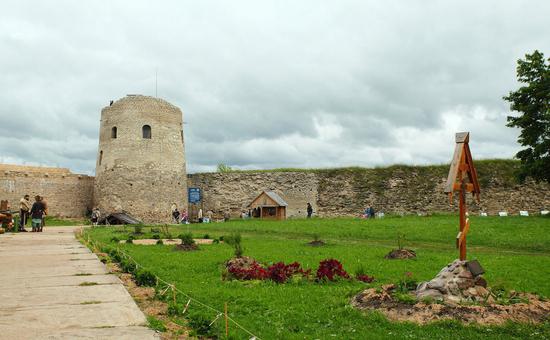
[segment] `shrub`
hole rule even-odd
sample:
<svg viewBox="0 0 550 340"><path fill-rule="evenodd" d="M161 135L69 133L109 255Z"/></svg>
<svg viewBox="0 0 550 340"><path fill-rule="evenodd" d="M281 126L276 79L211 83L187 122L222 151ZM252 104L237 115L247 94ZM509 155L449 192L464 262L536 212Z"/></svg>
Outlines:
<svg viewBox="0 0 550 340"><path fill-rule="evenodd" d="M210 317L202 312L190 311L187 317L189 325L196 334L201 337L214 337L212 326L211 324L213 317Z"/></svg>
<svg viewBox="0 0 550 340"><path fill-rule="evenodd" d="M195 242L191 233L184 233L186 234L181 234L177 237L180 239L181 239L183 245L190 246L195 244Z"/></svg>
<svg viewBox="0 0 550 340"><path fill-rule="evenodd" d="M397 241L398 249L401 250L403 249L403 242L405 239L405 235L402 233L398 232L397 235Z"/></svg>
<svg viewBox="0 0 550 340"><path fill-rule="evenodd" d="M210 238L209 234L205 234L203 237L203 239L210 239Z"/></svg>
<svg viewBox="0 0 550 340"><path fill-rule="evenodd" d="M137 235L143 234L143 224L138 224L134 225L134 234Z"/></svg>
<svg viewBox="0 0 550 340"><path fill-rule="evenodd" d="M183 315L184 306L181 304L170 302L168 305L167 311L168 315L173 316Z"/></svg>
<svg viewBox="0 0 550 340"><path fill-rule="evenodd" d="M155 239L159 240L160 239L160 235L158 234L153 234L152 237L152 239Z"/></svg>
<svg viewBox="0 0 550 340"><path fill-rule="evenodd" d="M120 263L122 258L121 257L120 253L115 249L111 249L109 252L110 256L114 262Z"/></svg>
<svg viewBox="0 0 550 340"><path fill-rule="evenodd" d="M213 244L219 244L220 242L220 240L218 239L213 239Z"/></svg>
<svg viewBox="0 0 550 340"><path fill-rule="evenodd" d="M242 257L244 252L241 244L242 240L241 235L238 233L232 233L231 235L227 236L224 238L225 242L226 243L234 248L234 251L235 257Z"/></svg>
<svg viewBox="0 0 550 340"><path fill-rule="evenodd" d="M156 243L156 245L163 245L164 244L162 239L158 239Z"/></svg>
<svg viewBox="0 0 550 340"><path fill-rule="evenodd" d="M122 259L122 260L120 263L121 268L124 272L129 273L134 273L136 269L136 265L130 260L126 259Z"/></svg>
<svg viewBox="0 0 550 340"><path fill-rule="evenodd" d="M288 281L291 277L295 275L299 275L308 276L311 270L304 271L301 266L298 262L294 262L290 264L286 265L282 262L279 262L274 264L267 268L268 276L272 281L279 283L284 283Z"/></svg>
<svg viewBox="0 0 550 340"><path fill-rule="evenodd" d="M169 231L169 228L167 224L164 224L164 225L160 227L162 235L165 237L163 238L172 239L172 235Z"/></svg>
<svg viewBox="0 0 550 340"><path fill-rule="evenodd" d="M374 277L368 275L363 265L360 265L358 269L356 269L355 274L355 278L360 281L367 283L370 283L374 281Z"/></svg>
<svg viewBox="0 0 550 340"><path fill-rule="evenodd" d="M396 290L401 293L406 293L412 290L415 290L417 286L417 282L413 277L413 273L411 272L406 272L401 279L397 282L396 286Z"/></svg>
<svg viewBox="0 0 550 340"><path fill-rule="evenodd" d="M111 240L111 242L115 243L119 243L120 241L121 240L117 237L112 237Z"/></svg>
<svg viewBox="0 0 550 340"><path fill-rule="evenodd" d="M136 283L140 286L144 286L153 287L157 285L157 280L155 276L149 271L144 269L139 269L135 274L135 279Z"/></svg>
<svg viewBox="0 0 550 340"><path fill-rule="evenodd" d="M318 280L324 280L333 281L339 277L342 278L348 279L349 275L343 268L342 264L338 260L334 259L327 259L320 262L319 267L317 271L316 276Z"/></svg>
<svg viewBox="0 0 550 340"><path fill-rule="evenodd" d="M131 244L133 243L134 237L130 235L127 239L126 242L126 243Z"/></svg>
<svg viewBox="0 0 550 340"><path fill-rule="evenodd" d="M406 293L398 293L400 292L396 293L393 296L396 300L404 303L413 305L418 301L416 301L415 297L412 296Z"/></svg>

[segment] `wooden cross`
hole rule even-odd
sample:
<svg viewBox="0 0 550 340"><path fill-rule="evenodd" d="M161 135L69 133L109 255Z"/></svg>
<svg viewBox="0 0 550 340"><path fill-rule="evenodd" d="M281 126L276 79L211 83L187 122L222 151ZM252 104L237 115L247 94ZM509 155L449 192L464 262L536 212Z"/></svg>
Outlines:
<svg viewBox="0 0 550 340"><path fill-rule="evenodd" d="M456 245L460 253L460 260L466 260L466 236L470 227L469 217L467 219L466 192L470 192L476 199L479 203L480 188L476 172L469 147L469 132L456 133L456 144L453 158L445 188L445 192L449 195L450 202L452 206L453 195L455 191L459 193L459 208L460 230L456 238Z"/></svg>

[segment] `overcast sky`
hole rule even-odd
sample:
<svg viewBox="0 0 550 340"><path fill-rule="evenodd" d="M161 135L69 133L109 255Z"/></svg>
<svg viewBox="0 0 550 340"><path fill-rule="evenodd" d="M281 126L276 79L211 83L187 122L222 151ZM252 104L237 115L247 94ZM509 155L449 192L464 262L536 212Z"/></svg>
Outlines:
<svg viewBox="0 0 550 340"><path fill-rule="evenodd" d="M516 60L537 49L550 57L550 1L430 1L426 0L374 1L204 1L12 1L0 0L0 162L69 167L75 172L94 174L97 150L100 110L111 100L130 94L155 95L155 70L158 70L158 95L183 109L188 172L213 170L219 162L240 168L374 166L398 163L423 164L450 162L454 146L454 131L471 131L471 148L475 158L511 158L518 150L516 130L505 127L509 107L501 97L518 86L515 79Z"/></svg>

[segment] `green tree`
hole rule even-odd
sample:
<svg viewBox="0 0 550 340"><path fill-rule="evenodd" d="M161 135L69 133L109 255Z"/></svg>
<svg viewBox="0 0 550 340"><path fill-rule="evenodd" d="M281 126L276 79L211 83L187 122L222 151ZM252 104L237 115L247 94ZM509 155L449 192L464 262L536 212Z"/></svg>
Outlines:
<svg viewBox="0 0 550 340"><path fill-rule="evenodd" d="M229 166L223 163L219 163L217 167L217 172L231 172L232 170L233 169Z"/></svg>
<svg viewBox="0 0 550 340"><path fill-rule="evenodd" d="M524 60L518 59L517 72L518 81L524 85L517 90L511 92L503 98L511 103L510 109L520 114L508 117L507 127L515 127L521 130L518 141L522 146L527 147L517 153L516 157L520 159L522 165L518 174L521 181L529 176L537 180L544 180L550 182L550 59L546 60L541 52L536 50L531 54L527 54Z"/></svg>

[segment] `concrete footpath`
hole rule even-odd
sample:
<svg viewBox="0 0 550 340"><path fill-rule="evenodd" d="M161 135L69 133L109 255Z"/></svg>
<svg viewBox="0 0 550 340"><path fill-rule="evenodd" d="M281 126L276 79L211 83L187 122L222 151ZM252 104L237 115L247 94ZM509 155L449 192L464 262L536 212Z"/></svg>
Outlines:
<svg viewBox="0 0 550 340"><path fill-rule="evenodd" d="M77 241L74 235L75 227L46 227L43 233L0 234L0 339L159 339L155 332L146 327L146 319L116 275L108 274L106 268L93 253Z"/></svg>

